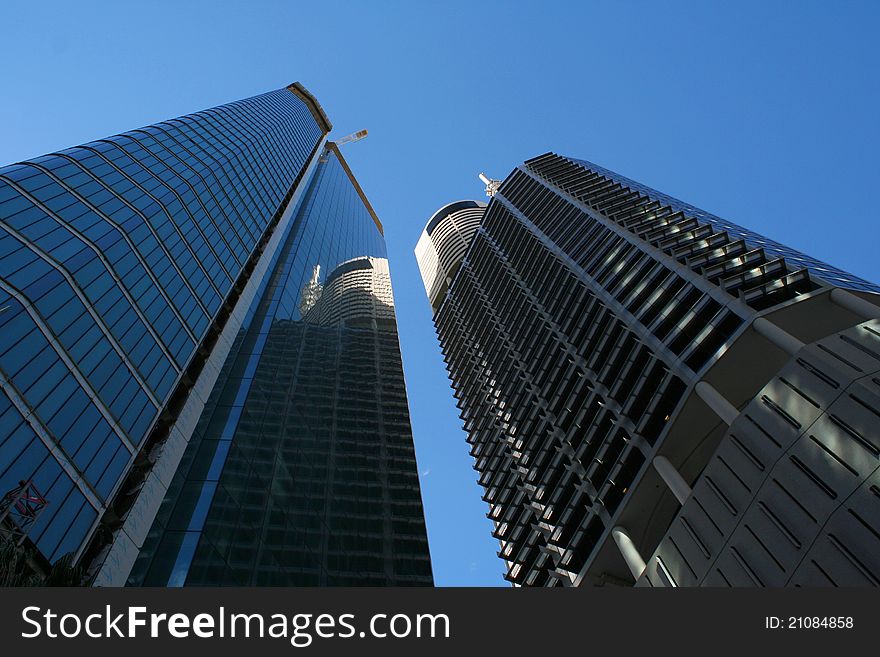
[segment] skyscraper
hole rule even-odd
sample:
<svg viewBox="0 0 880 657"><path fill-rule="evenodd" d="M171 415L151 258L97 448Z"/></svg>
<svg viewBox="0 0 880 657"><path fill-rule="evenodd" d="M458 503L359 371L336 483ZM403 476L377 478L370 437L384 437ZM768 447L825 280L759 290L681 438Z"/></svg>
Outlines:
<svg viewBox="0 0 880 657"><path fill-rule="evenodd" d="M549 153L524 162L499 186L489 185L489 207L463 200L440 209L429 221L415 249L442 348L509 579L514 585L767 586L800 585L877 585L880 581L880 495L880 287L589 162Z"/></svg>
<svg viewBox="0 0 880 657"><path fill-rule="evenodd" d="M0 359L0 495L9 490L0 511L5 527L28 526L14 540L31 544L49 563L71 552L98 585L271 584L428 584L432 582L382 226L337 147L325 139L332 126L315 98L298 83L282 89L0 169L0 324L4 338ZM35 501L30 519L17 519L8 502L25 494Z"/></svg>

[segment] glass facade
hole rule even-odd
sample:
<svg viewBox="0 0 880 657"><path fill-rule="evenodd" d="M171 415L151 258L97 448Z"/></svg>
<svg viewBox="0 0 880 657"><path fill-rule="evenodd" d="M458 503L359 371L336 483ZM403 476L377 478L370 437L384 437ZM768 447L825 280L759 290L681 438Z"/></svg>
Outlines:
<svg viewBox="0 0 880 657"><path fill-rule="evenodd" d="M130 577L129 584L161 585L430 585L432 581L384 241L379 224L336 148L324 152L261 288L253 302Z"/></svg>
<svg viewBox="0 0 880 657"><path fill-rule="evenodd" d="M67 553L81 553L100 518L111 515L121 484L147 446L174 394L185 389L188 371L239 280L247 276L248 261L256 254L325 133L312 106L291 89L281 89L0 169L0 495L24 481L30 481L48 501L27 537L50 563Z"/></svg>

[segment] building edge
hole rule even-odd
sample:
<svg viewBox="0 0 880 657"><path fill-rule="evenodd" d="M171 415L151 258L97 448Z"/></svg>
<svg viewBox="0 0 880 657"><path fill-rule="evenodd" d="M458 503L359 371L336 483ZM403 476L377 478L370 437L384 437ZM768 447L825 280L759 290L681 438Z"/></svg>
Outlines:
<svg viewBox="0 0 880 657"><path fill-rule="evenodd" d="M332 130L332 124L315 96L310 92L306 88L301 82L297 81L287 86L286 88L301 99L306 105L312 114L316 121L322 128L325 135L329 134Z"/></svg>

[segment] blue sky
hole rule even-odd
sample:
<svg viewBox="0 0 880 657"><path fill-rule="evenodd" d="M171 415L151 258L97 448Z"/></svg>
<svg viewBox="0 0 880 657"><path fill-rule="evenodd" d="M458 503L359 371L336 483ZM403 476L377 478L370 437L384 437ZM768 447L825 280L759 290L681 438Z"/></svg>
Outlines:
<svg viewBox="0 0 880 657"><path fill-rule="evenodd" d="M0 165L280 87L299 79L319 98L341 136L362 128L370 130L367 140L345 147L345 155L385 226L435 575L439 585L503 585L502 570L440 355L412 250L426 219L443 203L461 198L484 198L477 173L503 178L522 160L550 150L591 160L874 281L879 281L876 191L880 140L880 60L875 37L880 27L880 2L702 2L380 2L209 1L81 2L5 0L0 7Z"/></svg>

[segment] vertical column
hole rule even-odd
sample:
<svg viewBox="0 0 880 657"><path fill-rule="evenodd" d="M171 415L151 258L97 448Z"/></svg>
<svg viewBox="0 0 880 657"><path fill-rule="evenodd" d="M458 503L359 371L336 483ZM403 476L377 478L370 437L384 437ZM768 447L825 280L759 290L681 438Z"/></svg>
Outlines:
<svg viewBox="0 0 880 657"><path fill-rule="evenodd" d="M834 303L858 315L868 318L875 318L880 317L880 307L845 290L840 288L834 288L830 294L830 300Z"/></svg>
<svg viewBox="0 0 880 657"><path fill-rule="evenodd" d="M677 470L666 457L658 455L653 460L653 465L680 504L683 504L691 494L691 488Z"/></svg>
<svg viewBox="0 0 880 657"><path fill-rule="evenodd" d="M612 529L612 535L622 555L634 578L638 580L644 572L646 568L646 564L634 544L631 538L624 528L617 526Z"/></svg>
<svg viewBox="0 0 880 657"><path fill-rule="evenodd" d="M797 353L800 349L804 347L804 343L766 319L764 318L756 318L752 326L757 332L777 346L791 355Z"/></svg>
<svg viewBox="0 0 880 657"><path fill-rule="evenodd" d="M728 401L710 384L704 381L700 381L695 387L695 391L712 410L728 425L732 424L739 413L738 409Z"/></svg>

